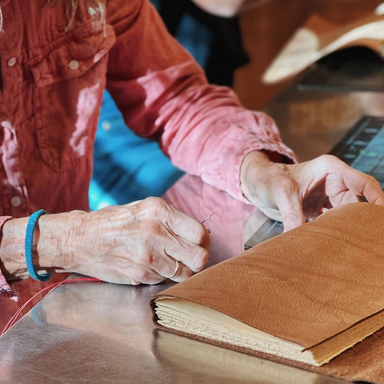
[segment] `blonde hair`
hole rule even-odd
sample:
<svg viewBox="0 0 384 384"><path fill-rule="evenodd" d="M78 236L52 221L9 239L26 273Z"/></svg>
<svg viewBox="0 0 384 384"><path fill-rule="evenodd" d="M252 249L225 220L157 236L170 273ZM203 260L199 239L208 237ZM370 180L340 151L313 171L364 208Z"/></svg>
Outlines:
<svg viewBox="0 0 384 384"><path fill-rule="evenodd" d="M67 31L71 30L73 27L77 10L79 5L79 1L84 1L86 6L88 10L89 15L96 20L98 26L103 25L105 28L106 18L105 2L101 0L45 0L46 6L54 6L60 3L67 3L67 10L68 24L66 30ZM0 3L0 33L3 32L3 18L2 9Z"/></svg>

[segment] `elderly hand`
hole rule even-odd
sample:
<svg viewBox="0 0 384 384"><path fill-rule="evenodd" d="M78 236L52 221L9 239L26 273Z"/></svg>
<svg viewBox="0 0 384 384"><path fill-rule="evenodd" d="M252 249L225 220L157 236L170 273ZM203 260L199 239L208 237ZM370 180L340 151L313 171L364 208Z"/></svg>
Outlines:
<svg viewBox="0 0 384 384"><path fill-rule="evenodd" d="M203 268L208 259L208 251L210 244L210 237L206 228L200 223L159 198L152 198L121 206L112 206L93 212L73 211L68 213L45 215L40 218L38 224L39 229L36 241L35 267L37 271L60 272L74 272L98 278L104 281L123 284L157 284L168 277L177 282L182 281ZM27 277L24 254L24 238L27 219L13 219L4 224L1 252L1 260L4 264L4 269L9 279Z"/></svg>
<svg viewBox="0 0 384 384"><path fill-rule="evenodd" d="M265 153L255 151L249 153L244 160L241 169L241 185L242 191L246 198L271 219L282 221L284 225L285 231L292 229L304 223L306 219L315 217L328 208L359 201L359 196L364 196L368 202L384 205L384 196L378 182L374 178L352 168L334 156L324 155L307 162L289 165L271 162Z"/></svg>
<svg viewBox="0 0 384 384"><path fill-rule="evenodd" d="M208 259L208 251L210 244L209 233L203 225L159 198L149 198L128 205L107 207L98 211L78 215L74 223L71 237L66 253L73 254L74 262L70 269L79 273L96 277L108 282L128 284L156 284L171 276L172 280L181 282L203 268Z"/></svg>

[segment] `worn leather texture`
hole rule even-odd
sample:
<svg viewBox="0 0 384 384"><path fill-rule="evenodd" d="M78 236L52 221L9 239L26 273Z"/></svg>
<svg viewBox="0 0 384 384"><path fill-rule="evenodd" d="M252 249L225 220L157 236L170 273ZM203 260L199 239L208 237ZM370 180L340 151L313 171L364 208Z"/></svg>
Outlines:
<svg viewBox="0 0 384 384"><path fill-rule="evenodd" d="M366 203L357 203L333 209L311 222L259 245L237 257L216 265L153 297L150 304L154 310L156 297L173 297L194 302L215 309L257 329L296 343L308 348L346 329L359 321L384 309L384 207ZM362 379L384 384L384 365L381 361L384 351L384 332L380 331L339 356L327 365L316 370L349 379ZM301 364L289 362L310 369L314 368ZM236 347L243 352L251 352Z"/></svg>

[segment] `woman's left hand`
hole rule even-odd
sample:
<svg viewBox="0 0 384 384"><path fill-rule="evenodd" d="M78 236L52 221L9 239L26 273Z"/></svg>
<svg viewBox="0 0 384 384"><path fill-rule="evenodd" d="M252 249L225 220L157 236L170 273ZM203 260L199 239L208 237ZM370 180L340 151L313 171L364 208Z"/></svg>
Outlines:
<svg viewBox="0 0 384 384"><path fill-rule="evenodd" d="M266 154L262 152L255 151L249 153L244 160L241 169L241 189L246 198L271 219L282 221L284 225L285 231L292 229L304 223L309 218L315 217L328 208L360 201L359 197L363 197L369 202L384 206L384 196L378 181L372 177L354 169L333 155L324 155L307 162L295 164L285 164L271 162Z"/></svg>

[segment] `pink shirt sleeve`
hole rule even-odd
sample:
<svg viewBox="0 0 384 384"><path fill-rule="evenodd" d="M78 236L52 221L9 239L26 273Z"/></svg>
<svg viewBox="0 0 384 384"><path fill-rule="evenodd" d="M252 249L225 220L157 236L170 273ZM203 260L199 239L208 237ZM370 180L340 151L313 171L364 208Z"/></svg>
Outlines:
<svg viewBox="0 0 384 384"><path fill-rule="evenodd" d="M282 143L277 127L271 118L260 112L252 112L243 108L235 94L228 88L209 85L202 70L193 59L167 32L165 27L153 7L145 0L118 0L108 10L109 23L114 27L117 37L116 44L110 52L107 87L122 112L128 126L141 136L158 140L162 149L171 159L174 164L189 173L201 176L204 181L226 191L237 199L247 202L240 189L240 167L245 156L252 150L266 150L280 154L289 162L295 161L292 151Z"/></svg>
<svg viewBox="0 0 384 384"><path fill-rule="evenodd" d="M0 269L0 295L2 294L6 294L12 296L14 296L14 293L7 282L2 272L1 267ZM3 226L6 221L13 218L10 216L4 216L0 217L0 233L1 231ZM1 259L0 260L0 267L2 266Z"/></svg>

